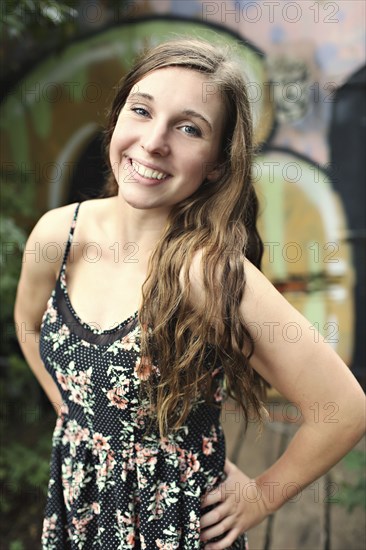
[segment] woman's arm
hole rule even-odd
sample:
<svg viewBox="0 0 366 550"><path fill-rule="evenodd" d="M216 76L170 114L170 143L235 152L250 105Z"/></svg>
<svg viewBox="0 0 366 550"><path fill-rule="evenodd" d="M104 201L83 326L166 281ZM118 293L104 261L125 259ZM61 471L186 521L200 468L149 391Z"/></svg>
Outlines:
<svg viewBox="0 0 366 550"><path fill-rule="evenodd" d="M260 328L255 344L255 351L251 363L253 368L301 411L303 422L284 454L267 470L257 477L256 481L262 492L266 507L271 512L276 510L288 499L326 472L346 454L361 438L365 429L365 397L362 389L346 365L321 336L315 338L314 328L297 310L293 308L273 286L250 262L246 262L247 285L240 311L248 323Z"/></svg>
<svg viewBox="0 0 366 550"><path fill-rule="evenodd" d="M40 326L43 314L47 306L47 302L56 283L57 275L61 265L62 258L58 258L58 262L50 262L44 252L50 242L58 244L60 250L64 250L67 239L67 229L71 223L74 204L69 206L49 211L40 218L27 240L23 256L21 273L18 285L14 311L14 317L16 332L19 344L26 360L48 397L53 406L58 414L62 401L62 397L56 384L46 369L40 356L39 348Z"/></svg>
<svg viewBox="0 0 366 550"><path fill-rule="evenodd" d="M254 480L250 479L233 464L227 461L226 466L227 479L219 488L206 496L201 507L217 504L216 508L201 517L202 539L207 540L227 532L225 538L206 547L210 550L221 550L230 545L239 534L257 525L270 513L274 512L296 493L321 476L343 457L361 438L365 429L365 397L362 389L348 368L335 352L321 337L315 339L314 328L274 287L249 261L245 260L246 286L240 310L255 341L255 349L250 365L265 379L302 412L303 422L284 453L274 464ZM200 279L197 259L190 274L192 296L196 302L201 301L204 290Z"/></svg>

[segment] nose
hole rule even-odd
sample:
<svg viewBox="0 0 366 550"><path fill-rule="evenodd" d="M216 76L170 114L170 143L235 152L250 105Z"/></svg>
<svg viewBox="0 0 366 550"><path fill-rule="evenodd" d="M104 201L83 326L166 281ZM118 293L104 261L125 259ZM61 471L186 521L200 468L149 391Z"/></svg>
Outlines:
<svg viewBox="0 0 366 550"><path fill-rule="evenodd" d="M166 124L162 121L158 121L154 120L150 124L146 125L146 130L141 139L141 147L147 152L151 154L155 154L165 156L170 152L170 147L168 141L168 128Z"/></svg>

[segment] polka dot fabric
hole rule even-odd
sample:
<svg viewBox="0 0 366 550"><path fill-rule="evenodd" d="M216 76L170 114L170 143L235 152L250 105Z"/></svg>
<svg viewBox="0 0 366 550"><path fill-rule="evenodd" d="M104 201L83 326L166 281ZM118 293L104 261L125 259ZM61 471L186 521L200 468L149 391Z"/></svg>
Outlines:
<svg viewBox="0 0 366 550"><path fill-rule="evenodd" d="M149 369L140 361L139 330L136 313L111 330L102 331L83 322L73 309L67 293L66 266L80 204L76 208L58 280L49 300L41 324L40 351L43 362L57 384L62 395L63 403L54 429L49 483L42 538L42 548L46 550L89 549L183 549L188 550L205 548L200 539L201 498L208 489L214 489L224 480L225 442L219 419L220 407L210 407L201 401L193 405L185 426L165 439L153 430L147 431L146 403L139 395L139 384L149 376L160 377L157 365ZM216 402L220 405L223 398L223 373L219 365L213 369ZM247 549L246 535L242 535L230 548Z"/></svg>

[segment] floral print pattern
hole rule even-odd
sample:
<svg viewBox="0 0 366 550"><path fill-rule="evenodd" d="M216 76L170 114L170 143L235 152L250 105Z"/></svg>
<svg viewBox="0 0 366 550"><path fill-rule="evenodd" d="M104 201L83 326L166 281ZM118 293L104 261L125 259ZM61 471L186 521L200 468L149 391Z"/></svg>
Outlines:
<svg viewBox="0 0 366 550"><path fill-rule="evenodd" d="M202 401L194 404L184 427L166 437L160 437L155 428L147 432L147 402L139 396L140 383L151 376L160 377L158 366L149 364L140 353L137 315L132 316L110 331L100 331L84 323L72 308L67 292L66 263L80 204L77 205L59 278L50 298L41 323L40 351L43 362L60 389L63 401L54 430L49 483L42 538L42 550L135 549L191 550L205 548L205 543L200 541L201 498L207 490L214 487L224 480L225 445L223 432L219 420L219 407L210 407ZM219 405L224 397L222 368L218 365L212 371L216 388L215 399ZM243 534L230 548L246 549L247 539Z"/></svg>

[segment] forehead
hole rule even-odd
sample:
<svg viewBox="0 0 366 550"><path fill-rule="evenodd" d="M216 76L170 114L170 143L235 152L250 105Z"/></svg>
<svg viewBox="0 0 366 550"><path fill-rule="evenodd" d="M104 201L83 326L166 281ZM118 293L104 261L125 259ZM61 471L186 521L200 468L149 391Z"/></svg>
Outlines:
<svg viewBox="0 0 366 550"><path fill-rule="evenodd" d="M192 69L181 67L165 67L153 71L149 73L136 83L131 90L130 95L141 93L151 95L155 101L160 102L167 106L187 108L194 107L199 107L212 115L223 110L223 103L220 91L218 85L213 82L209 75L200 72Z"/></svg>

